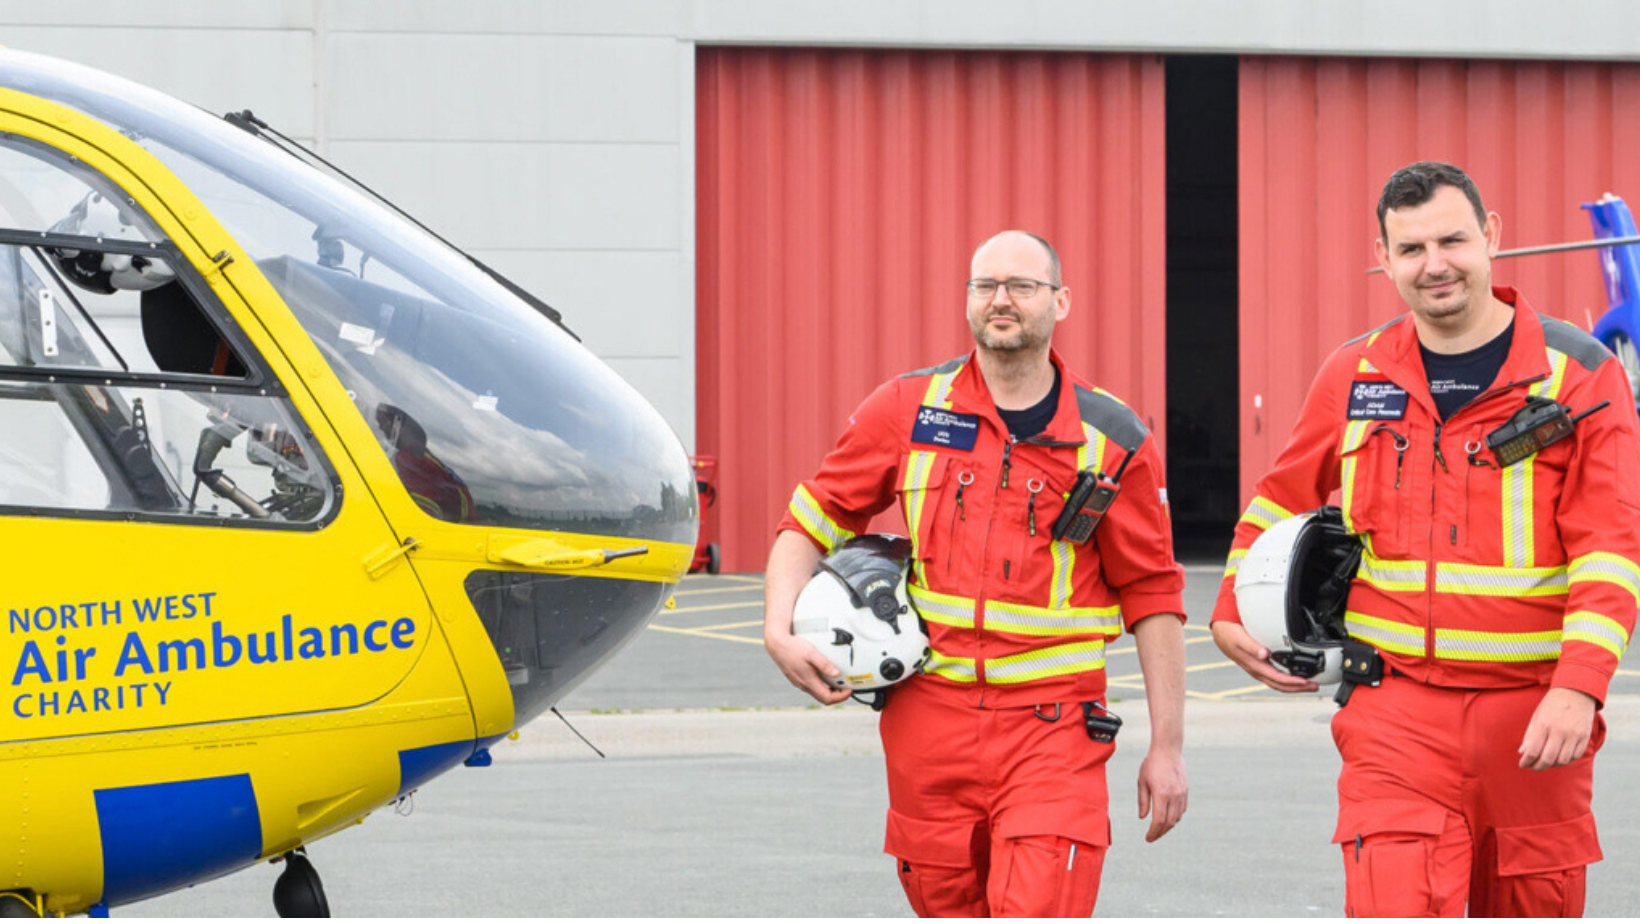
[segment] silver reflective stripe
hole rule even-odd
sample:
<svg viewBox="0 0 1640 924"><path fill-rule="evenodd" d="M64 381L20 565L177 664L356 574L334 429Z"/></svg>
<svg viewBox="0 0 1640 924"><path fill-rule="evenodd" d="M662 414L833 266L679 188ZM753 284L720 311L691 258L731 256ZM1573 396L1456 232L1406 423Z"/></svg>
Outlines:
<svg viewBox="0 0 1640 924"><path fill-rule="evenodd" d="M1581 641L1596 645L1609 651L1621 660L1629 641L1629 635L1621 625L1608 617L1588 612L1576 612L1567 615L1564 622L1563 642Z"/></svg>
<svg viewBox="0 0 1640 924"><path fill-rule="evenodd" d="M930 673L956 681L974 682L978 679L973 659L947 657L937 652L932 652L923 669L924 673Z"/></svg>
<svg viewBox="0 0 1640 924"><path fill-rule="evenodd" d="M840 527L831 520L803 484L799 485L794 492L789 508L792 514L811 536L821 541L829 550L854 537L854 533Z"/></svg>
<svg viewBox="0 0 1640 924"><path fill-rule="evenodd" d="M1561 647L1560 632L1528 633L1486 633L1437 629L1435 657L1450 660L1485 661L1525 661L1558 659Z"/></svg>
<svg viewBox="0 0 1640 924"><path fill-rule="evenodd" d="M1594 553L1575 560L1570 568L1570 578L1573 583L1589 580L1600 580L1619 585L1630 592L1640 605L1640 584L1637 580L1636 569L1632 564L1609 553Z"/></svg>
<svg viewBox="0 0 1640 924"><path fill-rule="evenodd" d="M1408 591L1421 592L1426 589L1427 565L1422 561L1394 561L1379 559L1369 555L1363 555L1358 571L1358 576L1370 584L1388 591Z"/></svg>
<svg viewBox="0 0 1640 924"><path fill-rule="evenodd" d="M1076 608L1053 610L987 600L985 607L985 628L992 630L1027 635L1043 636L1098 633L1109 635L1120 635L1122 625L1119 608Z"/></svg>
<svg viewBox="0 0 1640 924"><path fill-rule="evenodd" d="M1103 668L1105 663L1103 640L1097 640L1054 647L1020 655L986 661L985 671L988 681L999 684L1028 682L1058 676Z"/></svg>
<svg viewBox="0 0 1640 924"><path fill-rule="evenodd" d="M1566 594L1569 584L1567 573L1563 568L1487 568L1480 566L1456 566L1436 563L1436 592L1490 596L1545 596Z"/></svg>
<svg viewBox="0 0 1640 924"><path fill-rule="evenodd" d="M975 609L972 601L931 592L917 585L909 585L908 592L913 604L921 616L927 621L957 628L973 628L975 621Z"/></svg>
<svg viewBox="0 0 1640 924"><path fill-rule="evenodd" d="M1425 654L1424 633L1419 628L1353 612L1346 612L1346 629L1350 636L1373 644L1383 650L1420 657Z"/></svg>

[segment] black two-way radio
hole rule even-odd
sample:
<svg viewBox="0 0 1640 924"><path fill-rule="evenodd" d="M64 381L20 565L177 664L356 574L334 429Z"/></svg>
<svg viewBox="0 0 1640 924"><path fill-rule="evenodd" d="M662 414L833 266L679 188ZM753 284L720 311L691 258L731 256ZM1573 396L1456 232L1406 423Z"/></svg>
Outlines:
<svg viewBox="0 0 1640 924"><path fill-rule="evenodd" d="M1135 452L1130 451L1124 457L1115 474L1109 477L1091 468L1080 471L1063 509L1054 524L1051 535L1054 540L1078 544L1087 542L1120 492L1120 479Z"/></svg>
<svg viewBox="0 0 1640 924"><path fill-rule="evenodd" d="M1538 396L1531 396L1526 399L1526 405L1511 416L1510 420L1486 435L1486 446L1492 451L1500 468L1509 466L1525 459L1572 434L1576 422L1609 405L1608 399L1573 417L1569 415L1569 408L1551 399Z"/></svg>

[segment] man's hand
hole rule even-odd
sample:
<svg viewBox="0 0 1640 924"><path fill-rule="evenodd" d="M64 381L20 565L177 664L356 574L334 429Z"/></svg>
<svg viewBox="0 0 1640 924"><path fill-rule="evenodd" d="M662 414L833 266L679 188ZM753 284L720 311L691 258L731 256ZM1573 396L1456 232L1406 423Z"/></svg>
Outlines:
<svg viewBox="0 0 1640 924"><path fill-rule="evenodd" d="M791 635L782 636L765 634L766 650L790 682L824 705L837 704L849 698L851 691L847 689L834 689L825 680L840 676L840 671L809 642Z"/></svg>
<svg viewBox="0 0 1640 924"><path fill-rule="evenodd" d="M1584 756L1591 738L1597 702L1593 698L1577 690L1555 687L1548 690L1533 713L1519 750L1521 768L1540 771L1568 764Z"/></svg>
<svg viewBox="0 0 1640 924"><path fill-rule="evenodd" d="M1273 689L1285 693L1313 692L1320 688L1315 682L1288 674L1278 669L1269 662L1270 652L1253 638L1240 624L1223 621L1218 621L1211 624L1214 641L1223 653L1251 676Z"/></svg>
<svg viewBox="0 0 1640 924"><path fill-rule="evenodd" d="M1138 775L1138 806L1140 819L1151 816L1151 823L1145 838L1147 842L1154 842L1169 832L1182 818L1188 807L1188 785L1184 763L1180 752L1151 747L1142 763Z"/></svg>

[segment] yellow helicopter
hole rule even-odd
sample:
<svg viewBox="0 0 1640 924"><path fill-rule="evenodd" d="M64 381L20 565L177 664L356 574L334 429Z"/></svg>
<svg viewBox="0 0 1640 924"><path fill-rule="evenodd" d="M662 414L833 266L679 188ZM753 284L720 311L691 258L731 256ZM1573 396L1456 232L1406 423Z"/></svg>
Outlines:
<svg viewBox="0 0 1640 924"><path fill-rule="evenodd" d="M394 802L450 767L486 764L490 746L547 709L644 626L689 568L699 510L689 458L662 417L570 333L554 311L245 112L220 119L154 91L77 64L0 49L0 593L0 669L8 682L0 706L0 915L104 913L109 909L283 857L274 905L285 916L326 914L324 890L301 848Z"/></svg>

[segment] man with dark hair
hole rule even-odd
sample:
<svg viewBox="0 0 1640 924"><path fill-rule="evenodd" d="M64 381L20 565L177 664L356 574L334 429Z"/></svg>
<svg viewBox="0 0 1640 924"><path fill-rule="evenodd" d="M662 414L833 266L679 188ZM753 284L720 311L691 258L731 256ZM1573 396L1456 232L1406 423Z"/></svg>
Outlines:
<svg viewBox="0 0 1640 924"><path fill-rule="evenodd" d="M1343 760L1335 841L1343 847L1347 914L1368 916L1491 915L1577 916L1584 909L1585 865L1601 859L1590 803L1593 758L1605 736L1599 708L1635 625L1640 579L1640 431L1624 370L1591 336L1565 322L1539 316L1513 288L1491 286L1490 264L1502 227L1461 169L1418 162L1391 176L1379 207L1378 259L1411 312L1341 347L1322 364L1291 437L1239 522L1212 625L1219 648L1254 677L1280 692L1315 690L1317 685L1278 668L1242 626L1232 580L1249 547L1273 522L1316 507L1340 490L1344 522L1365 546L1345 612L1344 678L1332 730Z"/></svg>
<svg viewBox="0 0 1640 924"><path fill-rule="evenodd" d="M927 625L931 654L924 672L890 689L880 725L888 774L889 804L885 851L895 857L904 890L919 916L1087 917L1095 906L1103 857L1110 840L1105 765L1115 748L1105 703L1105 644L1126 629L1135 636L1152 724L1150 747L1139 771L1139 817L1153 814L1147 841L1162 837L1186 811L1187 787L1181 752L1183 703L1182 570L1173 559L1160 454L1141 420L1125 405L1072 374L1050 344L1055 325L1067 318L1071 302L1051 246L1035 235L1011 230L995 236L975 251L968 282L967 317L976 345L972 354L886 382L864 401L816 476L798 485L770 555L766 578L765 647L791 682L824 704L840 702L850 694L832 684L842 675L811 643L792 634L794 603L823 555L861 531L888 504L901 502L913 546L909 596ZM1081 472L1118 472L1121 491L1089 538L1055 540L1052 528Z"/></svg>

